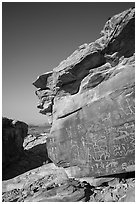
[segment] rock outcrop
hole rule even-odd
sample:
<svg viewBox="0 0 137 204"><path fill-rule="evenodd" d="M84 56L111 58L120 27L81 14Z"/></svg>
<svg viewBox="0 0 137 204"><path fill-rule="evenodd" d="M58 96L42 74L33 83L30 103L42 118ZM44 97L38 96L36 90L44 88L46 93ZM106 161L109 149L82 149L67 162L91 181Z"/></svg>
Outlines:
<svg viewBox="0 0 137 204"><path fill-rule="evenodd" d="M107 21L101 33L101 37L94 42L80 46L72 55L62 62L52 71L39 76L33 84L37 89L36 94L40 100L38 107L41 113L47 115L52 126L47 142L48 154L50 158L56 165L64 167L76 167L76 176L98 176L118 173L127 171L134 166L135 148L135 136L134 131L135 115L135 72L134 68L135 64L135 9L132 8L114 16Z"/></svg>
<svg viewBox="0 0 137 204"><path fill-rule="evenodd" d="M10 119L3 117L2 120L2 165L4 169L7 165L8 165L16 161L20 157L24 150L23 147L24 138L27 136L28 129L28 125L27 124L23 122Z"/></svg>
<svg viewBox="0 0 137 204"><path fill-rule="evenodd" d="M13 121L6 118L3 118L3 132L5 131L9 133L8 135L3 134L4 142L6 144L3 148L3 158L6 160L3 160L3 164L2 179L6 180L10 179L11 181L15 177L33 169L41 166L44 164L50 163L51 161L48 157L47 149L46 144L46 138L50 131L45 128L36 127L31 130L30 126L27 127L24 122L17 121ZM46 133L40 132L44 129L46 129ZM8 141L5 141L7 137ZM5 152L7 153L5 158ZM10 129L9 126L10 125L11 125ZM19 128L20 126L20 130L19 132ZM19 134L15 134L15 132L17 133ZM8 124L5 123L9 123L9 125Z"/></svg>

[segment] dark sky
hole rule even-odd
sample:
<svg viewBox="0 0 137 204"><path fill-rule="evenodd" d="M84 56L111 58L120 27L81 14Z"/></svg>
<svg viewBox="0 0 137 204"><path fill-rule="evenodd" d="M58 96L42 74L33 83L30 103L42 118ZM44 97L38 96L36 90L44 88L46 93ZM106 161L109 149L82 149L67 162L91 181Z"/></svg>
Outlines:
<svg viewBox="0 0 137 204"><path fill-rule="evenodd" d="M103 2L101 3L97 2L81 3L83 2L61 3L58 2L54 3L31 3L27 2L21 3L10 2L2 3L2 66L3 64L2 73L2 114L7 117L22 120L28 123L45 123L47 120L45 116L41 115L36 107L38 100L34 92L36 89L32 86L32 82L41 74L51 70L58 65L61 61L65 59L83 43L89 43L94 41L100 37L99 34L108 18L125 10L134 6L133 2L129 3L119 2Z"/></svg>

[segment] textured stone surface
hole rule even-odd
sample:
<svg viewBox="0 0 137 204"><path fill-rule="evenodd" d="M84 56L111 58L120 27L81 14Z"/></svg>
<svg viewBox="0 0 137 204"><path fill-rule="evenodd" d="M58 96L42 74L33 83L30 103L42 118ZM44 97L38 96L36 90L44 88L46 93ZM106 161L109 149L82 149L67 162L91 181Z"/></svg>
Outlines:
<svg viewBox="0 0 137 204"><path fill-rule="evenodd" d="M101 33L101 37L94 42L82 45L69 57L58 65L52 72L43 74L33 83L38 89L36 92L40 100L39 108L41 113L47 115L52 125L49 137L47 139L48 154L52 161L59 166L68 167L76 167L77 175L81 177L86 176L98 176L112 174L127 171L127 168L134 165L135 147L135 136L134 131L135 115L135 72L134 68L135 62L135 58L134 54L135 50L135 25L134 23L135 9L130 9L114 16L107 21Z"/></svg>
<svg viewBox="0 0 137 204"><path fill-rule="evenodd" d="M56 167L52 162L51 164L47 164L40 167L27 172L12 179L3 182L2 187L2 201L5 202L74 202L79 201L84 202L88 201L93 202L105 202L110 201L114 202L121 201L127 201L131 202L135 201L135 197L134 193L135 187L135 182L134 175L124 175L111 178L100 178L96 179L92 178L88 178L88 180L83 178L83 181L80 179L69 178L69 177L66 173L64 168L60 167Z"/></svg>
<svg viewBox="0 0 137 204"><path fill-rule="evenodd" d="M23 122L10 119L3 117L2 120L2 164L4 169L7 165L8 165L14 162L20 157L23 152L23 143L24 139L27 135L28 130L28 126L27 124Z"/></svg>
<svg viewBox="0 0 137 204"><path fill-rule="evenodd" d="M124 175L111 178L112 177L100 178L96 179L92 178L88 178L78 179L70 178L66 173L64 168L56 166L52 163L41 166L41 167L34 169L7 181L3 181L2 186L2 201L5 202L74 202L83 201L83 202L87 201L96 202L100 201L105 202L110 201L114 202L121 201L127 201L131 202L135 201L135 197L134 193L135 189L135 182L134 175Z"/></svg>

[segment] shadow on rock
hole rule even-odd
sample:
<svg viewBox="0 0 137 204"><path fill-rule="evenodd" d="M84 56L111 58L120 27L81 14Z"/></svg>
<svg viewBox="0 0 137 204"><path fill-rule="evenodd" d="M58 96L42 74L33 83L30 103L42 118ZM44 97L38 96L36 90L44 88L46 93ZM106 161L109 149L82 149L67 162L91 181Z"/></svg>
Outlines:
<svg viewBox="0 0 137 204"><path fill-rule="evenodd" d="M46 143L42 143L44 144L39 144L27 150L25 150L17 161L13 163L8 165L4 168L3 167L2 174L2 180L7 180L19 175L28 171L35 168L42 166L43 164L50 163L51 161L48 157L47 149L46 147Z"/></svg>

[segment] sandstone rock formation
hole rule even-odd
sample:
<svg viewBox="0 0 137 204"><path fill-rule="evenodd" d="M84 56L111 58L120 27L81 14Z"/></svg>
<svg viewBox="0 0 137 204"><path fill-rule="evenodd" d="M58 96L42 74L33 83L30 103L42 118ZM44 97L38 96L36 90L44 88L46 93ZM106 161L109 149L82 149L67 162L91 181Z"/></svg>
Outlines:
<svg viewBox="0 0 137 204"><path fill-rule="evenodd" d="M36 94L40 100L38 107L41 113L47 115L52 126L47 142L48 154L51 159L56 165L66 167L76 167L76 176L98 176L118 173L126 171L134 166L135 146L135 136L134 131L135 115L135 72L134 68L135 62L135 9L132 8L114 16L107 21L101 33L101 37L94 42L80 46L72 55L62 62L51 72L40 75L33 84L37 89Z"/></svg>
<svg viewBox="0 0 137 204"><path fill-rule="evenodd" d="M134 202L135 200L134 192L135 186L135 179L130 175L131 177L126 176L121 178L117 177L113 178L101 178L96 179L90 178L90 182L82 181L78 179L73 178L69 178L66 172L65 168L55 166L52 162L51 164L47 164L40 167L27 172L14 178L7 181L3 181L2 190L2 201L5 202L74 202L79 201L103 202L112 201L110 202L125 201L129 201Z"/></svg>
<svg viewBox="0 0 137 204"><path fill-rule="evenodd" d="M19 121L17 121L3 117L2 120L2 164L4 169L5 167L13 162L15 162L21 155L24 150L23 149L23 143L24 139L27 135L28 130L28 126L26 123Z"/></svg>

